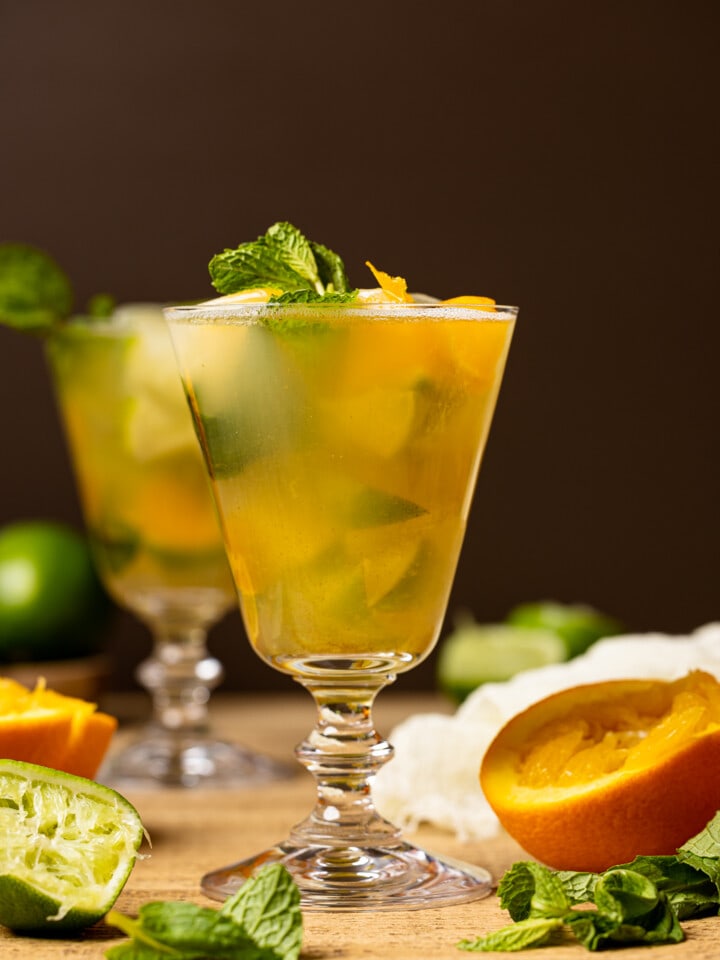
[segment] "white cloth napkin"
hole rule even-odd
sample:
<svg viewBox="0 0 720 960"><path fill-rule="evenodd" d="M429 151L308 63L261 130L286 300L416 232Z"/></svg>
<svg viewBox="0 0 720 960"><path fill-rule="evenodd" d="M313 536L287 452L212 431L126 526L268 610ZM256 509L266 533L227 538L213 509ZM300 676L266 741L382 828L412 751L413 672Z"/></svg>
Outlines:
<svg viewBox="0 0 720 960"><path fill-rule="evenodd" d="M650 634L617 636L596 642L586 653L570 661L520 673L507 682L485 684L472 693L453 715L416 714L396 727L388 738L395 748L395 756L376 776L373 792L379 812L402 828L413 829L423 821L455 832L460 840L484 839L497 833L498 823L479 786L479 769L485 750L504 723L527 706L559 690L586 683L626 678L676 679L694 669L702 669L720 679L720 621L700 628L687 637Z"/></svg>

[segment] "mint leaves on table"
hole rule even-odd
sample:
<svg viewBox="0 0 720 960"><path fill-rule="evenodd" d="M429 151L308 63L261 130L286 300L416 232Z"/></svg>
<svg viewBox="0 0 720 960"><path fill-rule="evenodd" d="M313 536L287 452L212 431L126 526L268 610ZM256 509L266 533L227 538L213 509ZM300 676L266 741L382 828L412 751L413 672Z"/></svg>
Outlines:
<svg viewBox="0 0 720 960"><path fill-rule="evenodd" d="M339 256L323 245L309 240L291 223L277 222L255 241L246 242L233 249L228 249L213 257L209 265L212 284L220 294L227 295L258 287L273 287L283 292L271 298L271 302L291 303L332 302L344 302L354 299L355 291L350 289L343 262Z"/></svg>
<svg viewBox="0 0 720 960"><path fill-rule="evenodd" d="M638 856L630 863L612 867L600 874L553 870L538 863L521 861L513 865L501 879L498 890L501 906L508 910L514 923L482 937L460 941L458 945L462 950L480 952L511 952L554 943L569 934L591 951L641 944L677 943L685 938L679 921L720 913L720 811L701 832L686 843L672 856Z"/></svg>
<svg viewBox="0 0 720 960"><path fill-rule="evenodd" d="M183 901L160 901L143 904L136 921L114 910L105 917L108 923L121 929L132 940L107 949L105 956L110 960L212 960L297 960L300 953L303 932L299 890L285 867L278 863L264 867L217 910Z"/></svg>
<svg viewBox="0 0 720 960"><path fill-rule="evenodd" d="M29 245L13 243L0 245L0 323L19 330L38 333L46 331L68 317L72 310L73 302L73 292L69 279L54 260L46 253Z"/></svg>

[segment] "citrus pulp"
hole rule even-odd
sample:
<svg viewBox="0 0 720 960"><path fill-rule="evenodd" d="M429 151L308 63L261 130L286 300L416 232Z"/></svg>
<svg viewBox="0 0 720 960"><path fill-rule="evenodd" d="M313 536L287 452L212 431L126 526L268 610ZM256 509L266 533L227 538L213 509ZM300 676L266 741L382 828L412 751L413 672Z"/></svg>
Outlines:
<svg viewBox="0 0 720 960"><path fill-rule="evenodd" d="M0 923L16 932L49 935L79 930L96 922L108 912L120 893L134 864L144 833L139 814L125 798L106 786L42 766L9 760L0 760L0 832L3 838L0 848Z"/></svg>
<svg viewBox="0 0 720 960"><path fill-rule="evenodd" d="M720 807L720 683L710 674L696 671L675 681L645 680L618 680L573 687L539 701L510 720L496 736L483 758L480 774L481 787L504 828L530 854L555 869L598 871L632 860L636 855L669 855L705 826Z"/></svg>

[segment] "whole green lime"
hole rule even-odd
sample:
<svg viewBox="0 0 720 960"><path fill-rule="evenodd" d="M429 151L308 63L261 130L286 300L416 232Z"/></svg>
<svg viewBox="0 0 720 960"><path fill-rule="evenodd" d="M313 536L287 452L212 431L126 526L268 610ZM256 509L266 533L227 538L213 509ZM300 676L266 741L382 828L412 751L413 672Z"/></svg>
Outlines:
<svg viewBox="0 0 720 960"><path fill-rule="evenodd" d="M500 624L479 624L467 618L461 621L440 647L437 665L437 678L440 689L453 701L460 703L476 688L485 683L506 681L519 672L560 662L565 659L565 647L560 637L548 629Z"/></svg>
<svg viewBox="0 0 720 960"><path fill-rule="evenodd" d="M13 523L0 529L0 662L66 659L90 654L97 649L110 602L95 571L89 546L85 538L70 527L55 522L34 521Z"/></svg>
<svg viewBox="0 0 720 960"><path fill-rule="evenodd" d="M512 625L552 631L558 635L564 642L568 659L582 654L597 640L621 633L624 628L619 621L585 604L567 604L551 601L522 603L509 612L507 622Z"/></svg>

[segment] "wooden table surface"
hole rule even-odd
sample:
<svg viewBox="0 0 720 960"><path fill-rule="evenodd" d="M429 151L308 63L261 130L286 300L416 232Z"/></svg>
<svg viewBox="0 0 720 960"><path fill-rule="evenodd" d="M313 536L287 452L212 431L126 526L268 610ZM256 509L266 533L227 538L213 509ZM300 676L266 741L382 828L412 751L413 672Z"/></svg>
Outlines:
<svg viewBox="0 0 720 960"><path fill-rule="evenodd" d="M199 890L199 879L205 872L254 853L280 839L311 810L315 794L310 776L298 766L297 777L274 785L240 791L170 790L124 792L137 808L152 839L151 855L137 862L116 907L133 916L144 901L163 899L182 899L212 906ZM486 933L509 922L495 895L466 905L405 912L305 913L302 957L306 960L357 960L392 956L394 960L458 960L469 955L456 948L457 940ZM308 733L315 717L312 702L308 694L295 690L284 696L216 696L213 711L215 729L223 735L283 760L292 759L292 747ZM75 939L44 940L15 936L0 927L0 957L4 960L53 960L70 957L100 958L108 947L122 940L117 931L102 922ZM453 835L437 829L423 828L407 838L443 854L487 867L496 878L518 858L525 858L521 850L505 835L483 842L459 843ZM689 960L720 959L720 917L684 923L687 940L677 945L626 948L620 955L625 960ZM376 703L376 725L384 735L407 714L449 708L435 696L384 692ZM548 960L589 955L582 946L572 943L518 953L514 956ZM108 703L122 719L138 706L125 700ZM123 723L117 747L133 728Z"/></svg>

